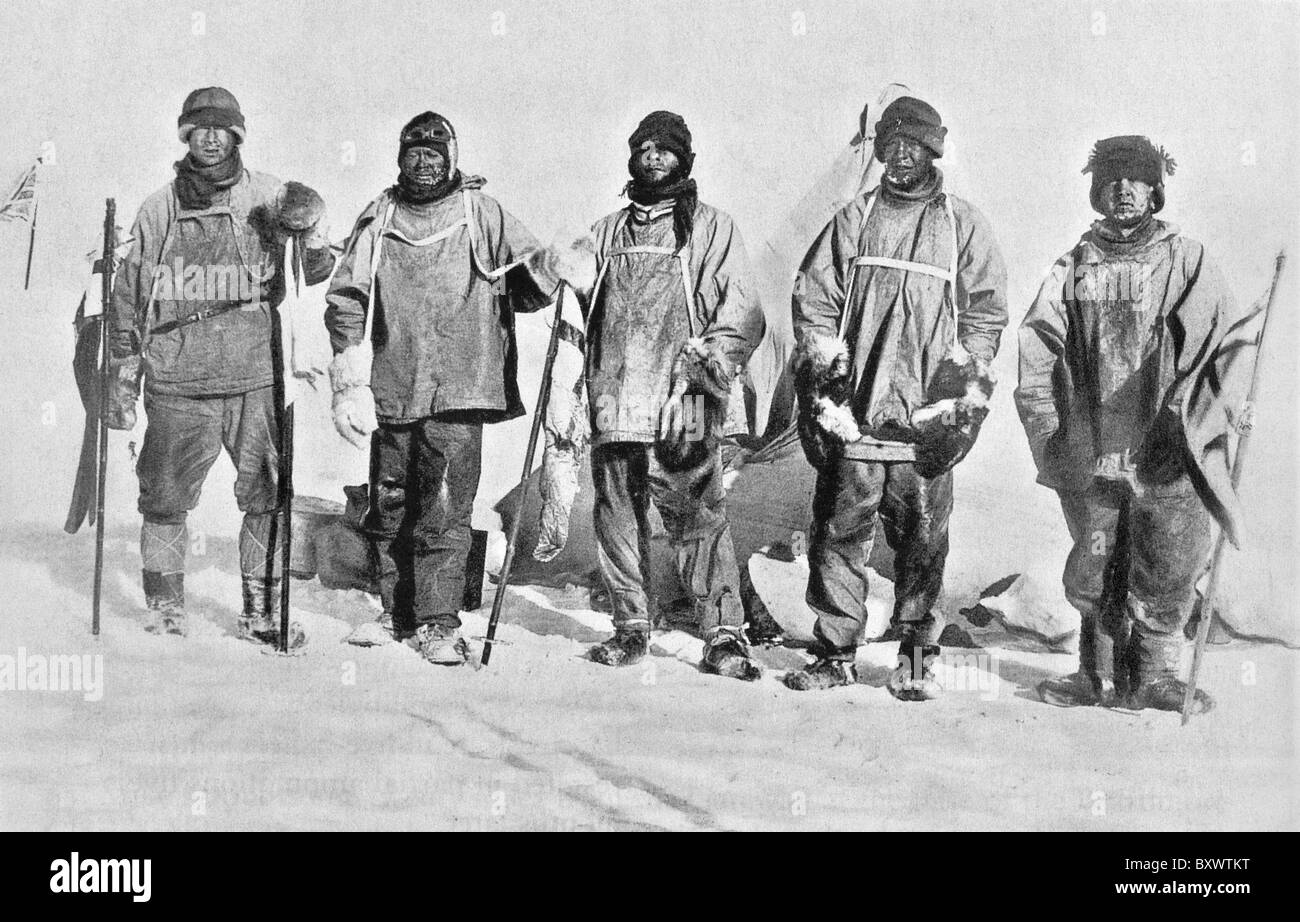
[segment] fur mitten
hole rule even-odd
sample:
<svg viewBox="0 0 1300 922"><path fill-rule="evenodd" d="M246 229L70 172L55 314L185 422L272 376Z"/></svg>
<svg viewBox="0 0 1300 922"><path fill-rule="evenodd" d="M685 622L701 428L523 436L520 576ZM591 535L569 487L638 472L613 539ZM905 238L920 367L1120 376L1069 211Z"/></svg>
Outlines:
<svg viewBox="0 0 1300 922"><path fill-rule="evenodd" d="M316 191L301 183L291 181L285 183L277 193L274 204L274 212L277 225L284 234L303 235L303 245L308 249L319 249L329 245L328 233L325 223L326 204Z"/></svg>
<svg viewBox="0 0 1300 922"><path fill-rule="evenodd" d="M918 435L917 450L917 469L924 477L935 477L949 470L964 458L974 445L982 423L988 413L996 378L988 362L958 346L941 363L929 388L930 402L913 412L911 422Z"/></svg>
<svg viewBox="0 0 1300 922"><path fill-rule="evenodd" d="M334 357L330 365L329 374L333 393L332 404L333 423L339 434L358 448L368 447L369 437L378 427L374 397L370 386L373 351L370 342L364 341L349 346Z"/></svg>
<svg viewBox="0 0 1300 922"><path fill-rule="evenodd" d="M798 403L798 431L807 458L814 467L820 467L839 455L843 446L860 438L861 431L849 405L852 394L851 360L847 344L840 338L816 333L803 337L793 358L795 386Z"/></svg>
<svg viewBox="0 0 1300 922"><path fill-rule="evenodd" d="M704 456L716 446L721 435L721 423L725 419L736 367L721 348L700 338L692 338L679 350L671 373L670 394L660 410L659 429L656 451L661 463L669 469L684 469L703 462Z"/></svg>

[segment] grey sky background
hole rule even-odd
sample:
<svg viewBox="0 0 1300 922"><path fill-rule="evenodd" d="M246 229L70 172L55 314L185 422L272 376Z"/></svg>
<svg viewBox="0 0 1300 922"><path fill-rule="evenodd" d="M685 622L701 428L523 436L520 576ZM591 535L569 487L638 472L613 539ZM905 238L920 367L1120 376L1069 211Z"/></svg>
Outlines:
<svg viewBox="0 0 1300 922"><path fill-rule="evenodd" d="M248 121L247 164L319 187L329 203L335 236L342 236L361 207L395 176L396 133L408 118L428 107L447 115L459 129L465 168L486 175L491 191L543 237L590 222L620 205L629 133L646 110L667 107L683 114L694 131L701 196L735 215L753 250L853 134L861 105L887 81L905 82L942 112L961 161L965 195L988 214L1012 267L1012 300L1023 305L1044 269L1091 220L1081 168L1096 137L1124 132L1147 133L1179 160L1165 215L1208 243L1235 283L1258 287L1275 248L1296 233L1296 101L1300 85L1297 7L1275 3L774 2L759 3L345 2L18 2L0 7L0 30L9 38L2 68L0 175L8 183L50 139L58 151L42 196L45 244L37 254L41 285L53 283L65 252L93 246L105 195L130 209L171 176L170 163L183 152L173 130L185 93L198 85L223 84L239 97ZM5 258L15 247L5 227Z"/></svg>

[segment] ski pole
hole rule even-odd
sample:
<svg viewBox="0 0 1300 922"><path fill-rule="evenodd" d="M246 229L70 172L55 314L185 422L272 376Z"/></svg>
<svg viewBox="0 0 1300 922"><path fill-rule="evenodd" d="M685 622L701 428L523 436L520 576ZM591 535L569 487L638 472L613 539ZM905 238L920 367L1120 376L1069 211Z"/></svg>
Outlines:
<svg viewBox="0 0 1300 922"><path fill-rule="evenodd" d="M1286 259L1285 251L1280 251L1276 257L1275 268L1260 327L1255 339L1255 358L1249 390L1238 425L1239 437L1231 473L1231 485L1235 493L1239 486L1253 424L1253 417L1263 353L1264 336ZM1222 558L1226 542L1226 533L1220 528L1211 559L1210 575L1207 586L1202 614L1197 630L1192 662L1181 714L1181 725L1186 725L1190 720L1198 675L1214 614L1213 604L1217 594Z"/></svg>
<svg viewBox="0 0 1300 922"><path fill-rule="evenodd" d="M532 463L551 389L553 367L557 355L559 338L562 321L564 296L567 285L562 281L557 291L555 313L550 334L538 400L535 409L520 482L519 506L511 524L505 553L491 612L480 662L480 666L488 665L502 608L506 595L520 527L528 497Z"/></svg>
<svg viewBox="0 0 1300 922"><path fill-rule="evenodd" d="M284 319L281 304L277 309L277 321L273 329L273 352L274 374L277 385L276 404L280 411L278 441L279 468L278 475L280 490L279 514L282 520L280 537L281 577L279 605L279 652L284 655L289 653L291 577L293 486L294 405L288 398L283 333ZM303 278L301 234L294 234L288 243L292 248L292 279L286 279L286 285L293 284L296 295L300 293L300 285Z"/></svg>
<svg viewBox="0 0 1300 922"><path fill-rule="evenodd" d="M97 475L96 488L96 536L92 608L92 634L97 637L100 632L100 615L102 592L105 527L104 518L108 439L107 417L109 402L110 357L108 320L111 299L116 240L115 199L108 198L106 204L101 272L101 313L100 320L101 356L99 402Z"/></svg>

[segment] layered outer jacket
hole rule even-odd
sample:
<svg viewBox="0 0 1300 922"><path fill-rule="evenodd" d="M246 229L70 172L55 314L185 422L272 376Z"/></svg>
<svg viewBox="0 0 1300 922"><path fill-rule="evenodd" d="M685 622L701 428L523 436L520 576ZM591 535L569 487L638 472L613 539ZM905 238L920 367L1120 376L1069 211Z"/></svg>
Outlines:
<svg viewBox="0 0 1300 922"><path fill-rule="evenodd" d="M904 196L880 186L867 191L840 210L817 237L803 260L792 300L792 318L797 340L834 339L842 332L852 360L852 409L867 444L854 455L877 460L907 460L918 435L911 425L912 412L928 403L927 393L942 360L952 354L956 343L985 361L991 361L998 349L1001 332L1007 323L1006 272L1002 256L986 220L970 203L943 191L941 173L932 187L916 196ZM920 264L909 270L888 262ZM956 269L951 284L942 276Z"/></svg>
<svg viewBox="0 0 1300 922"><path fill-rule="evenodd" d="M115 360L143 354L145 392L188 397L237 394L272 385L274 376L271 346L272 309L284 299L283 243L275 233L274 199L282 183L271 175L245 170L242 177L211 207L200 210L183 209L170 183L144 200L132 229L133 243L115 277L109 312L110 347ZM316 284L328 278L334 260L327 247L303 253L305 283ZM184 319L207 310L213 314L187 324Z"/></svg>
<svg viewBox="0 0 1300 922"><path fill-rule="evenodd" d="M510 300L505 269L539 246L531 233L470 179L439 200L423 205L396 204L384 233L375 289L372 383L378 418L390 422L405 422L445 412L472 411L482 422L496 422L524 415L518 387L514 312L535 310L545 305L545 297ZM371 259L384 217L395 197L390 189L370 203L362 212L348 240L328 292L325 319L335 354L362 340L371 284ZM510 273L511 283L527 273Z"/></svg>
<svg viewBox="0 0 1300 922"><path fill-rule="evenodd" d="M737 373L742 370L766 329L763 313L749 274L748 258L739 231L728 214L701 202L696 207L691 234L682 250L677 251L670 209L647 211L634 204L609 215L593 226L598 280L587 324L586 379L594 445L622 441L649 443L657 439L658 412L669 394L673 364L681 348L693 334L709 347L724 353ZM725 432L743 431L744 403L733 386L725 427ZM679 256L660 253L619 253L632 246L679 252L685 259L685 276Z"/></svg>
<svg viewBox="0 0 1300 922"><path fill-rule="evenodd" d="M1249 363L1225 364L1220 348L1236 310L1223 276L1198 241L1179 235L1177 227L1157 220L1151 232L1132 245L1114 244L1091 230L1052 267L1021 326L1019 376L1016 403L1042 483L1059 491L1085 491L1096 477L1129 482L1136 490L1187 474L1234 544L1240 534L1240 512L1228 473L1231 434L1249 382Z"/></svg>

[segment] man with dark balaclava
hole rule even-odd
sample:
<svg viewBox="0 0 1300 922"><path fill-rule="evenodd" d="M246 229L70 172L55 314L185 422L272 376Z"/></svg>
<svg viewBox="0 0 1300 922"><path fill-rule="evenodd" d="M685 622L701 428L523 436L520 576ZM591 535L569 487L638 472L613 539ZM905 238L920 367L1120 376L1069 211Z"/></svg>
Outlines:
<svg viewBox="0 0 1300 922"><path fill-rule="evenodd" d="M1165 204L1165 180L1175 163L1144 136L1121 136L1098 140L1083 172L1091 174L1090 202L1101 217L1054 266L1020 327L1020 379L1015 398L1042 483L1057 491L1073 544L1062 578L1068 600L1081 613L1080 670L1074 675L1040 683L1042 699L1058 706L1095 705L1181 710L1187 687L1179 677L1185 627L1195 607L1197 581L1207 566L1215 515L1225 510L1208 487L1187 435L1197 419L1219 418L1225 444L1227 412L1189 414L1189 407L1226 386L1198 387L1207 363L1215 354L1234 306L1223 278L1201 243L1181 235L1177 227L1155 217ZM1198 689L1193 706L1199 713L1213 706L1212 698ZM1232 522L1220 517L1233 536Z"/></svg>
<svg viewBox="0 0 1300 922"><path fill-rule="evenodd" d="M865 627L869 552L879 517L894 557L896 599L890 634L899 641L898 664L889 681L888 690L899 700L924 701L940 694L933 670L943 618L937 607L942 588L952 504L952 469L972 446L992 391L991 364L1007 319L1005 265L986 220L972 205L944 190L944 176L933 161L942 157L947 130L933 107L914 97L899 97L886 108L876 126L874 153L884 166L881 183L840 210L814 242L802 264L793 299L800 434L808 458L816 469L807 602L817 614L813 663L784 677L794 690L823 689L856 682L855 653Z"/></svg>
<svg viewBox="0 0 1300 922"><path fill-rule="evenodd" d="M589 304L585 379L591 416L594 513L599 568L613 605L614 637L590 649L590 658L604 665L627 666L640 661L647 652L652 616L647 590L650 561L649 504L658 509L676 556L676 568L705 641L702 669L712 673L751 681L760 675L744 636L739 574L725 508L721 443L744 404L732 396L738 374L760 340L765 327L739 232L728 215L700 201L691 173L694 160L691 133L680 115L658 110L645 117L629 138L629 205L603 219L593 228L596 279L574 282Z"/></svg>
<svg viewBox="0 0 1300 922"><path fill-rule="evenodd" d="M506 297L541 271L506 274L538 246L524 226L481 190L486 180L459 170L457 140L452 125L440 115L427 111L411 120L399 134L398 181L363 209L350 236L327 295L326 321L335 357L330 369L335 427L343 437L370 450L369 500L363 524L376 550L381 598L395 638L418 650L429 662L452 666L466 662L469 648L459 631L473 504L479 484L483 426L524 415L516 378L515 311L540 309L558 279L552 279L545 294L530 286L528 298Z"/></svg>
<svg viewBox="0 0 1300 922"><path fill-rule="evenodd" d="M116 276L109 314L111 380L107 425L131 430L142 376L147 425L138 461L144 590L151 632L186 633L184 582L188 512L196 506L208 471L224 447L236 467L235 497L244 516L238 545L244 602L237 635L253 642L275 644L279 637L278 603L282 564L273 547L278 496L279 428L272 348L274 309L285 297L286 281L281 270L286 240L292 234L300 240L305 284L324 282L333 266L320 200L309 190L245 168L240 155L246 124L235 96L221 87L207 87L188 94L178 121L178 137L190 150L175 166L176 178L144 201L132 231L133 244ZM288 214L286 190L296 187L318 206L309 227L302 233L302 214ZM295 626L291 642L302 643L301 630Z"/></svg>

